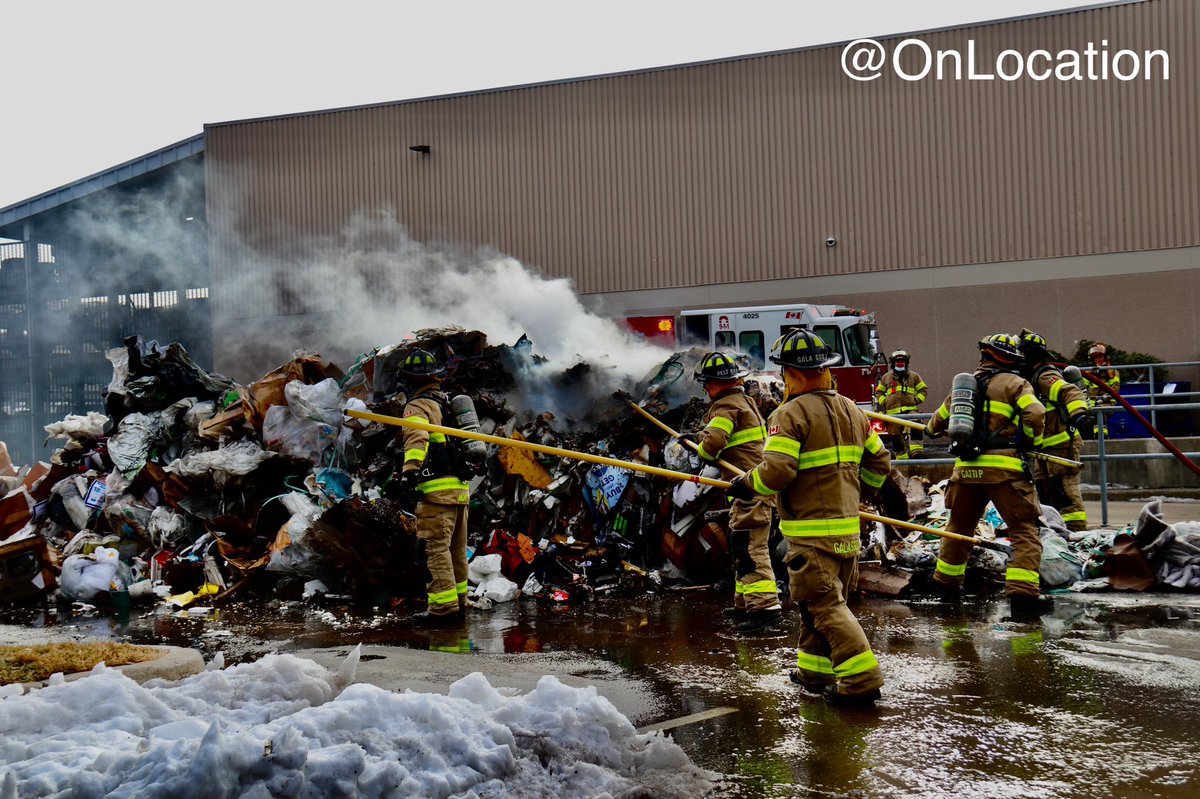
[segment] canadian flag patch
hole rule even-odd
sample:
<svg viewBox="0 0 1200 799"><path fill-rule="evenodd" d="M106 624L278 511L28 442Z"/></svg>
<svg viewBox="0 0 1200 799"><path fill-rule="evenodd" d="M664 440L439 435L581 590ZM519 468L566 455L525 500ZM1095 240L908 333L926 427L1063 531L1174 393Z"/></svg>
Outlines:
<svg viewBox="0 0 1200 799"><path fill-rule="evenodd" d="M779 433L780 429L778 425L771 425L768 430L768 435L775 435Z"/></svg>

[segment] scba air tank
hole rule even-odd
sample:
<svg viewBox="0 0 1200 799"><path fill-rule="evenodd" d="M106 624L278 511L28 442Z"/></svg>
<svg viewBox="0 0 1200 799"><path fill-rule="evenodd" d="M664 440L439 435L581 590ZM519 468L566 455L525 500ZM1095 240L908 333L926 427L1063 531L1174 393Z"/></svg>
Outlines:
<svg viewBox="0 0 1200 799"><path fill-rule="evenodd" d="M977 404L979 400L976 378L970 373L958 373L952 380L950 400L950 412L947 431L952 444L961 447L968 443L974 432Z"/></svg>
<svg viewBox="0 0 1200 799"><path fill-rule="evenodd" d="M460 394L453 397L450 403L450 409L457 428L469 432L480 432L479 419L472 399L466 395ZM485 442L472 439L461 439L460 444L460 450L467 459L473 463L481 463L486 459L487 449Z"/></svg>

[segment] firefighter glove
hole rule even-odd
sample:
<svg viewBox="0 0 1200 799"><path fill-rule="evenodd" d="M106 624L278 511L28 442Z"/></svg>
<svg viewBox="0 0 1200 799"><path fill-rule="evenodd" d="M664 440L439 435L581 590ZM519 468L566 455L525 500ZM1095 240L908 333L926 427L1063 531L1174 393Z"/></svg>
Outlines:
<svg viewBox="0 0 1200 799"><path fill-rule="evenodd" d="M418 479L418 474L417 470L401 472L399 482L398 491L401 501L408 506L413 506L420 500L421 496L417 487Z"/></svg>
<svg viewBox="0 0 1200 799"><path fill-rule="evenodd" d="M1090 413L1078 413L1070 419L1069 424L1075 429L1089 436L1094 433L1095 427L1095 417Z"/></svg>
<svg viewBox="0 0 1200 799"><path fill-rule="evenodd" d="M733 499L748 501L755 499L756 495L748 473L733 478L728 489L726 491L727 496Z"/></svg>

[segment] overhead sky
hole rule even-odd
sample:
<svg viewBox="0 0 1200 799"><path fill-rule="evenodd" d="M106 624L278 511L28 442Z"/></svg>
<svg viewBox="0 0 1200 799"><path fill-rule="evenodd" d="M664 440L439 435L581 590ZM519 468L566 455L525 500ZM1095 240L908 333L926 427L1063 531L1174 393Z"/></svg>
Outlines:
<svg viewBox="0 0 1200 799"><path fill-rule="evenodd" d="M613 0L588 4L548 0L429 2L315 2L311 0L183 3L146 0L73 1L8 3L0 45L3 102L0 120L0 207L7 206L201 132L206 123L381 102L728 57L1099 4L1088 0L842 0L833 3L798 0Z"/></svg>

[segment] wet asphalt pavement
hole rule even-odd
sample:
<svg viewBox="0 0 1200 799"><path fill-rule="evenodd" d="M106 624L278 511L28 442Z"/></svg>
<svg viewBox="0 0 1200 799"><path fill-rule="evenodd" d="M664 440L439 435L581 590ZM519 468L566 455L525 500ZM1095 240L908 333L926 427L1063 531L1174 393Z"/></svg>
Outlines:
<svg viewBox="0 0 1200 799"><path fill-rule="evenodd" d="M605 599L574 607L546 605L527 599L472 613L461 631L414 632L404 612L357 612L345 607L313 608L294 603L240 604L213 614L190 612L186 618L138 607L127 625L106 617L59 617L42 608L4 613L0 621L131 641L195 646L208 658L221 651L229 664L270 652L370 644L475 654L482 658L572 659L571 674L587 678L589 660L599 674L616 669L648 693L647 711L633 722L645 725L721 708L736 711L675 727L669 733L699 764L724 775L713 796L765 799L769 797L1200 797L1200 693L1200 595L1060 594L1054 611L1035 624L1006 621L1007 603L999 599L970 601L958 612L930 600L863 599L855 608L886 673L884 696L875 710L838 710L796 688L786 677L795 657L795 610L790 608L780 632L743 639L716 623L724 598L708 591Z"/></svg>

